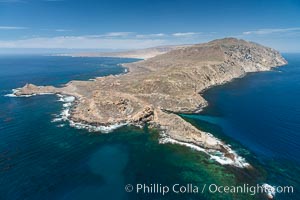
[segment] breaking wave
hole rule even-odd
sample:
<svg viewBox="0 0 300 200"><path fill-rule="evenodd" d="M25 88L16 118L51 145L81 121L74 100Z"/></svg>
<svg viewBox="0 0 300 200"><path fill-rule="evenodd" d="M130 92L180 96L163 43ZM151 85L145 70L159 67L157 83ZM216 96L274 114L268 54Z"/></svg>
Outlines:
<svg viewBox="0 0 300 200"><path fill-rule="evenodd" d="M18 89L12 89L12 93L6 94L3 96L10 97L29 97L39 95L54 94L52 93L43 93L35 94L35 93L28 95L18 95L18 96L14 94L16 93L20 90Z"/></svg>
<svg viewBox="0 0 300 200"><path fill-rule="evenodd" d="M73 96L66 96L58 94L57 95L59 98L58 102L59 101L63 102L63 109L59 115L55 115L57 116L51 121L54 122L64 122L68 121L70 126L79 129L86 129L90 132L98 132L107 133L112 132L112 131L125 125L127 125L127 123L121 123L115 124L108 126L95 126L87 124L76 122L73 121L69 119L70 115L70 110L75 100L75 97ZM60 126L62 125L57 125Z"/></svg>
<svg viewBox="0 0 300 200"><path fill-rule="evenodd" d="M188 147L197 151L203 152L210 156L210 159L214 160L222 165L230 165L241 168L245 168L250 166L250 164L245 161L245 159L240 156L237 155L228 145L224 145L230 154L234 155L234 159L229 158L224 155L225 154L221 152L216 150L209 150L205 149L193 144L176 140L169 137L165 134L160 135L163 136L159 139L159 143L164 144L169 143L173 144L177 144Z"/></svg>

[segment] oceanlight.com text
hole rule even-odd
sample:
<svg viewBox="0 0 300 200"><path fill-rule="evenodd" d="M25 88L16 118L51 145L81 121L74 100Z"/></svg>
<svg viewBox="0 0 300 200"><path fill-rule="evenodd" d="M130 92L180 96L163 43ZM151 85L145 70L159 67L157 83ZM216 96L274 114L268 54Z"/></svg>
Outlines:
<svg viewBox="0 0 300 200"><path fill-rule="evenodd" d="M254 195L259 194L268 194L285 193L290 194L294 192L294 186L271 186L265 187L262 185L256 184L258 185L253 185L245 184L241 185L229 186L213 184L202 184L204 185L186 184L184 185L182 184L164 185L162 184L155 183L153 184L134 184L136 185L128 184L125 187L125 192L133 192L137 194L157 194L166 195L170 193L181 194L193 194L204 193L208 192L212 194L218 194L216 193L222 194L229 193Z"/></svg>

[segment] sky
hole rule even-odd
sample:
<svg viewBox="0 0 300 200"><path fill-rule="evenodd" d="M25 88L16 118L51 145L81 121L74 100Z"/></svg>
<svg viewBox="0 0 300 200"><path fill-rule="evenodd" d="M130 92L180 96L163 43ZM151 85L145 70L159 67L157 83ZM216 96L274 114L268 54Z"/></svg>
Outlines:
<svg viewBox="0 0 300 200"><path fill-rule="evenodd" d="M9 52L18 50L27 51L31 49L48 49L53 51L59 49L71 49L75 50L98 49L108 51L127 49L137 49L165 45L188 44L201 43L220 38L229 37L235 37L256 42L275 48L282 52L300 52L300 0L178 0L0 0L0 52Z"/></svg>

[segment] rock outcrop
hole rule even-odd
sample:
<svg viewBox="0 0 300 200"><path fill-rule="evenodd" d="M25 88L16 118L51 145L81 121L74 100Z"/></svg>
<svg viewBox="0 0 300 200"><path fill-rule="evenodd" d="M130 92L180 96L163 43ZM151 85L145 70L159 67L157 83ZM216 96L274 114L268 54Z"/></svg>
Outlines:
<svg viewBox="0 0 300 200"><path fill-rule="evenodd" d="M210 151L218 151L223 153L226 157L234 162L238 159L231 149L221 141L209 134L199 130L174 113L192 113L200 110L208 104L199 93L212 86L224 83L243 76L248 72L266 71L274 67L288 64L285 60L278 52L273 49L249 42L232 38L227 38L216 40L203 44L199 44L173 50L146 60L131 63L124 65L129 69L129 73L123 75L100 77L93 81L72 81L68 83L63 87L57 88L50 86L36 86L29 84L17 90L16 95L26 95L35 93L39 94L44 93L55 93L71 95L77 97L77 104L73 108L71 115L71 119L76 122L105 126L114 124L127 123L135 125L142 125L148 122L151 126L159 128L167 138L168 137L179 142L189 143Z"/></svg>

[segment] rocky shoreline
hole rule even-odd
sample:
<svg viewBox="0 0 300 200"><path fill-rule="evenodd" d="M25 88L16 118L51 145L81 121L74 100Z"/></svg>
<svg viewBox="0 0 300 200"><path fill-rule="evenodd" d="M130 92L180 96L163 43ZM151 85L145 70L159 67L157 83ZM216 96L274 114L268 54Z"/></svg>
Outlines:
<svg viewBox="0 0 300 200"><path fill-rule="evenodd" d="M59 88L51 86L37 86L29 84L15 90L14 95L19 96L49 93L73 96L76 98L76 103L72 108L68 119L75 123L85 124L97 127L106 127L118 124L128 124L138 126L142 126L147 123L151 127L159 129L162 134L161 143L175 143L193 148L197 150L206 152L211 158L222 164L228 164L238 167L251 167L227 145L212 135L196 128L174 113L194 113L204 108L207 104L206 100L199 94L208 88L225 83L235 78L242 77L248 72L265 71L269 70L273 67L280 66L287 64L284 58L276 50L253 43L232 38L226 38L206 43L173 50L146 60L123 65L128 69L128 73L116 76L99 77L92 81L72 81Z"/></svg>

